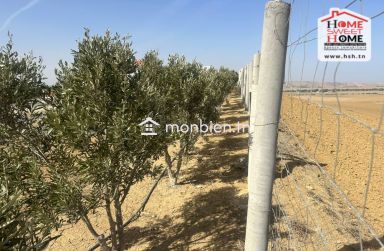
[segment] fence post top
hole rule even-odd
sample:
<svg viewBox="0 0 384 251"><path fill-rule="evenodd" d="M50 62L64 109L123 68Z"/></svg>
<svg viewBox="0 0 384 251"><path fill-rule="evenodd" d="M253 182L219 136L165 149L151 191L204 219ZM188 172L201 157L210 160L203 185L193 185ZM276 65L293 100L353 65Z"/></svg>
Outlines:
<svg viewBox="0 0 384 251"><path fill-rule="evenodd" d="M284 8L284 7L288 7L292 4L286 2L282 0L272 0L268 2L267 1L266 8L272 7L270 8L275 8L279 7Z"/></svg>

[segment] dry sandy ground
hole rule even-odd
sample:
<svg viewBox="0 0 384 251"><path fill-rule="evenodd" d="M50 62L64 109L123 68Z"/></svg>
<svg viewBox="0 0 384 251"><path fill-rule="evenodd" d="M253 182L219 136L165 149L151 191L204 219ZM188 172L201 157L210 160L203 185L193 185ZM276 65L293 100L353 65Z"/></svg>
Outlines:
<svg viewBox="0 0 384 251"><path fill-rule="evenodd" d="M167 179L162 180L151 198L145 211L140 218L129 226L126 232L127 250L242 250L244 245L247 199L246 166L248 136L246 132L221 135L208 135L199 140L197 148L183 168L180 187L174 188L169 187ZM301 102L284 97L282 117L289 127L282 125L279 131L279 149L273 197L270 234L270 250L359 250L359 233L364 239L363 245L366 250L379 250L377 243L372 237L366 226L360 224L353 211L327 177L306 155L300 145L303 140L303 122L301 116ZM343 120L341 133L342 137L336 175L336 179L351 201L360 209L368 172L368 165L370 149L370 134L364 128L360 128L348 120ZM381 146L377 148L371 188L368 199L367 218L382 235L384 231L384 216L382 206L384 202L382 181L384 160L382 139L376 139ZM332 176L336 144L335 139L336 119L330 112L323 111L324 123L322 137L316 157L328 173ZM50 246L49 250L85 250L95 242L81 222L65 229L62 236ZM248 122L248 117L237 94L231 94L228 104L223 105L221 121L232 124ZM308 106L308 122L305 145L311 155L319 134L318 122L319 112L318 106ZM141 202L153 181L148 178L135 187L123 209L127 219ZM103 212L99 211L91 218L99 231L107 229L107 223ZM295 107L292 113L289 107Z"/></svg>
<svg viewBox="0 0 384 251"><path fill-rule="evenodd" d="M373 144L372 138L373 134L372 131L353 120L345 116L338 116L331 110L327 108L320 109L318 105L314 104L307 105L307 103L297 97L284 96L283 105L282 118L288 125L301 142L303 142L310 156L316 158L330 175L335 177L336 182L351 201L362 213L367 186L369 182L367 198L367 204L365 210L365 217L373 226L381 238L384 233L384 188L383 184L384 170L384 138L380 135L375 135ZM377 129L379 113L378 104L383 101L383 96L366 96L364 97L356 97L357 106L353 101L353 97L342 97L342 107L346 110L352 110L351 114L357 117L361 113L365 111L370 111L357 118ZM372 163L371 181L368 182L370 168ZM329 103L331 102L327 97L324 101ZM372 103L367 102L370 99Z"/></svg>
<svg viewBox="0 0 384 251"><path fill-rule="evenodd" d="M306 149L302 148L301 143L295 135L286 124L282 123L279 130L278 149L278 155L273 192L270 237L270 250L334 250L347 251L360 250L360 235L362 239L361 244L364 250L380 250L380 245L372 235L367 225L362 223L357 216L357 209L351 208L348 197L343 194L340 189L333 181L332 177L324 164L318 166L308 155Z"/></svg>
<svg viewBox="0 0 384 251"><path fill-rule="evenodd" d="M378 120L382 111L382 107L384 103L384 93L381 95L368 95L370 94L362 95L351 94L345 95L339 95L339 100L342 112L344 112L355 115L361 119L365 120L373 125L377 126ZM338 109L338 104L336 96L332 95L333 96L328 95L324 97L324 104L334 107L336 109ZM321 103L321 96L317 95L312 97L313 102Z"/></svg>

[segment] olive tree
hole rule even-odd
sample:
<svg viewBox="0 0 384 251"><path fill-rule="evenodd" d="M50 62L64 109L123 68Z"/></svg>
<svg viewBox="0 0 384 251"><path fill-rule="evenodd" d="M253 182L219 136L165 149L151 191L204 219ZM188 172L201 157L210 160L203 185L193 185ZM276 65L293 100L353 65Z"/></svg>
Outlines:
<svg viewBox="0 0 384 251"><path fill-rule="evenodd" d="M153 138L142 136L138 124L145 119L148 114L146 107L146 96L139 84L138 66L129 38L112 35L108 32L102 36L91 36L87 30L84 37L78 44L78 48L72 51L74 63L60 62L57 72L57 82L53 107L48 113L48 120L52 130L51 134L55 147L52 151L52 156L50 168L52 198L57 199L52 203L58 214L63 214L72 222L82 220L103 249L107 249L106 240L93 225L88 215L98 208L103 208L108 218L112 250L124 250L124 217L122 211L122 204L128 199L131 187L146 176L157 171L152 162L158 158L159 150Z"/></svg>
<svg viewBox="0 0 384 251"><path fill-rule="evenodd" d="M20 56L13 48L13 44L11 40L5 46L0 47L0 250L23 250L27 249L39 250L45 247L51 239L50 235L51 229L59 225L59 221L46 206L48 202L47 189L45 185L45 176L43 167L45 146L42 133L43 128L40 122L43 115L40 109L49 88L44 83L41 59L37 59L30 54Z"/></svg>

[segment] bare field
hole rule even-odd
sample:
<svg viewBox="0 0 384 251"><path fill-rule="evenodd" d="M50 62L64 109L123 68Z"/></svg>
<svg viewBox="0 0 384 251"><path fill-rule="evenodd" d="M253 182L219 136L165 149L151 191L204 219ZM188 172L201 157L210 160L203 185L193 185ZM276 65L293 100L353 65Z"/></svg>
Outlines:
<svg viewBox="0 0 384 251"><path fill-rule="evenodd" d="M357 116L366 121L372 123L372 126L376 126L379 121L380 115L382 111L382 107L384 103L384 94L371 95L367 94L348 94L344 95L339 95L339 99L341 111L353 115ZM324 104L332 107L338 110L338 103L336 95L325 95L323 99ZM317 95L311 97L312 101L321 104L321 96ZM304 96L301 98L307 99L309 96Z"/></svg>
<svg viewBox="0 0 384 251"><path fill-rule="evenodd" d="M285 95L283 99L282 118L304 145L310 155L321 163L329 174L333 176L340 187L346 194L355 207L365 213L365 217L373 226L380 236L384 236L384 186L383 182L384 172L384 137L378 134L374 135L372 131L349 117L336 115L334 111L326 107L322 109L316 104L308 104L306 96L296 97ZM376 95L349 95L340 97L342 112L350 114L377 129L380 115L380 106L383 102L384 96ZM337 109L336 97L325 96L323 103ZM320 97L312 97L312 102L320 103ZM367 206L363 208L366 191L367 193ZM367 189L371 166L371 180Z"/></svg>

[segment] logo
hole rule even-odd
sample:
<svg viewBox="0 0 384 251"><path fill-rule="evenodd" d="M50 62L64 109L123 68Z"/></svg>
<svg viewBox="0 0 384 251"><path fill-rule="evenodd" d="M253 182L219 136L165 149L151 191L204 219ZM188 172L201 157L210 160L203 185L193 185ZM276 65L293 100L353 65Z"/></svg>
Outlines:
<svg viewBox="0 0 384 251"><path fill-rule="evenodd" d="M348 62L369 61L371 58L371 21L369 17L366 17L355 12L345 9L331 8L329 14L318 19L318 58L320 61L343 62Z"/></svg>
<svg viewBox="0 0 384 251"><path fill-rule="evenodd" d="M161 125L152 119L153 118L148 117L138 125L143 127L143 131L142 131L141 135L150 136L152 136L157 135L157 134L154 127L157 126Z"/></svg>

